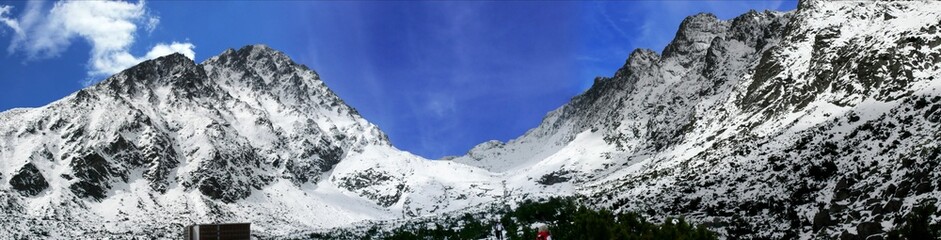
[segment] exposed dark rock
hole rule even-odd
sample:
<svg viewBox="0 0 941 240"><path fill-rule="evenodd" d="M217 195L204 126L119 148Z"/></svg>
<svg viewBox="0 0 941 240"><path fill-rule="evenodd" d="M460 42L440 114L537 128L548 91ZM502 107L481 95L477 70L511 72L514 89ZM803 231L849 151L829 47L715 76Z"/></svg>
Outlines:
<svg viewBox="0 0 941 240"><path fill-rule="evenodd" d="M140 150L132 143L127 140L122 136L118 136L114 141L102 149L103 153L111 156L111 159L116 162L121 163L128 163L133 166L142 166L145 160L140 154Z"/></svg>
<svg viewBox="0 0 941 240"><path fill-rule="evenodd" d="M866 239L870 236L881 233L883 232L882 225L881 227L880 223L874 222L863 222L856 226L856 229L859 237Z"/></svg>
<svg viewBox="0 0 941 240"><path fill-rule="evenodd" d="M32 163L27 163L11 178L9 182L13 189L17 191L24 196L34 196L46 189L49 186L45 178L37 167Z"/></svg>
<svg viewBox="0 0 941 240"><path fill-rule="evenodd" d="M111 187L111 178L115 175L112 171L110 163L96 152L92 152L80 157L73 158L70 166L73 168L74 176L79 179L68 188L77 196L83 198L90 197L96 200L100 200L106 197L106 193Z"/></svg>
<svg viewBox="0 0 941 240"><path fill-rule="evenodd" d="M395 191L391 193L387 192L381 192L371 188L375 186L380 186L393 184L394 177L385 172L378 171L370 168L364 171L357 172L355 175L342 177L337 180L338 186L354 192L359 192L362 196L375 201L380 205L386 207L392 206L400 200L402 195L407 189L404 183L394 184Z"/></svg>
<svg viewBox="0 0 941 240"><path fill-rule="evenodd" d="M860 238L856 235L848 232L849 231L844 230L839 236L839 239L842 240L857 240Z"/></svg>
<svg viewBox="0 0 941 240"><path fill-rule="evenodd" d="M878 202L870 205L869 210L873 213L871 214L877 215L882 214L882 210L883 204Z"/></svg>
<svg viewBox="0 0 941 240"><path fill-rule="evenodd" d="M392 177L382 172L377 171L373 169L369 169L359 172L357 175L348 177L343 177L339 179L339 186L345 188L349 190L354 191L365 188L370 186L379 185L387 181L392 180Z"/></svg>
<svg viewBox="0 0 941 240"><path fill-rule="evenodd" d="M571 175L574 172L563 170L555 171L548 174L542 176L537 182L544 185L553 185L559 183L567 182L572 179Z"/></svg>
<svg viewBox="0 0 941 240"><path fill-rule="evenodd" d="M238 184L231 184L239 181L230 178L220 179L215 176L211 176L199 182L198 190L204 195L210 198L222 201L228 203L232 203L249 195L251 189L246 189Z"/></svg>
<svg viewBox="0 0 941 240"><path fill-rule="evenodd" d="M897 212L901 209L902 205L901 201L897 199L890 199L882 208L882 210L886 212Z"/></svg>
<svg viewBox="0 0 941 240"><path fill-rule="evenodd" d="M764 52L755 70L751 84L747 87L747 93L744 99L742 99L741 104L745 109L753 110L768 107L773 99L777 99L783 94L782 84L773 79L784 70L784 66L781 66L779 62L775 60L774 50L770 50Z"/></svg>
<svg viewBox="0 0 941 240"><path fill-rule="evenodd" d="M211 158L197 170L193 172L192 177L183 182L183 186L187 188L198 188L201 193L213 199L231 203L249 196L251 193L252 188L259 189L266 185L273 180L272 176L261 174L255 171L262 169L260 156L251 148L240 148L238 149L226 149L228 152L214 152Z"/></svg>
<svg viewBox="0 0 941 240"><path fill-rule="evenodd" d="M826 209L821 209L814 215L813 222L813 230L816 231L824 228L825 227L833 225L833 222L830 215L828 210Z"/></svg>

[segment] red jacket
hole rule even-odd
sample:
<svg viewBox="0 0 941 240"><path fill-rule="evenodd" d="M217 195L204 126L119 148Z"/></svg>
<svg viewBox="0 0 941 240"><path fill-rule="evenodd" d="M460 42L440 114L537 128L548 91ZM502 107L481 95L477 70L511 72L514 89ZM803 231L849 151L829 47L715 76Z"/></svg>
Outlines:
<svg viewBox="0 0 941 240"><path fill-rule="evenodd" d="M538 231L536 240L547 240L551 239L548 237L550 236L548 232L539 232Z"/></svg>

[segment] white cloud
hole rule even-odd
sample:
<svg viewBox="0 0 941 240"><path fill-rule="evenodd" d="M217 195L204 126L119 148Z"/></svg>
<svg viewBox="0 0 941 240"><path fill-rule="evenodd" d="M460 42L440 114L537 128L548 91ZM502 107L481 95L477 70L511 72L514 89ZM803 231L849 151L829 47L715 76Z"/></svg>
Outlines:
<svg viewBox="0 0 941 240"><path fill-rule="evenodd" d="M173 42L170 44L158 44L151 49L145 56L145 58L150 59L168 55L174 53L180 53L189 58L192 59L195 57L195 52L193 51L194 45L190 43L183 43Z"/></svg>
<svg viewBox="0 0 941 240"><path fill-rule="evenodd" d="M15 35L8 49L9 53L21 51L31 60L56 57L68 48L74 39L83 39L91 45L90 58L88 62L88 78L96 78L113 74L143 61L175 52L179 52L192 59L195 55L192 43L184 43L156 44L148 53L141 57L134 56L128 51L135 41L135 34L140 24L148 32L153 31L159 22L159 18L148 14L144 1L133 3L114 1L63 1L54 3L51 9L45 10L42 2L32 1L27 4L26 10L19 19L8 18L11 6L0 6L0 20L15 31Z"/></svg>
<svg viewBox="0 0 941 240"><path fill-rule="evenodd" d="M92 76L99 75L97 76L116 73L127 68L143 61L156 58L178 52L191 59L195 58L195 52L193 51L194 45L190 43L182 43L174 42L170 44L160 43L153 47L147 54L142 57L136 57L127 52L126 48L122 51L110 52L98 57L93 56L90 63L91 67L94 72L90 72Z"/></svg>
<svg viewBox="0 0 941 240"><path fill-rule="evenodd" d="M0 23L2 23L8 26L13 29L14 33L18 33L17 34L21 32L21 30L16 20L8 17L7 16L12 9L12 6L4 6L0 5Z"/></svg>

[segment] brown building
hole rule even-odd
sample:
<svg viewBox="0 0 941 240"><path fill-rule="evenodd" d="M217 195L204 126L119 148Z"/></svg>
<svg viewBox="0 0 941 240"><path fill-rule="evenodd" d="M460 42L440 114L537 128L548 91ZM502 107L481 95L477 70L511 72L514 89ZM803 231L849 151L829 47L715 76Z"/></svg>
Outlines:
<svg viewBox="0 0 941 240"><path fill-rule="evenodd" d="M251 233L250 223L225 223L223 224L199 224L187 226L184 231L184 240L249 240Z"/></svg>

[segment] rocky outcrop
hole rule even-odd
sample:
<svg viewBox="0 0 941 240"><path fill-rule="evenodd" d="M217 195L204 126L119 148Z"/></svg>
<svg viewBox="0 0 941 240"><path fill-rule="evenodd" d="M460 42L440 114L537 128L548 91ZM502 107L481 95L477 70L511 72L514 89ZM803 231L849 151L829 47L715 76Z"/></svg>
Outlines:
<svg viewBox="0 0 941 240"><path fill-rule="evenodd" d="M49 185L45 178L38 168L32 163L28 163L21 168L10 179L9 183L12 188L24 196L34 196L38 194L49 187Z"/></svg>

